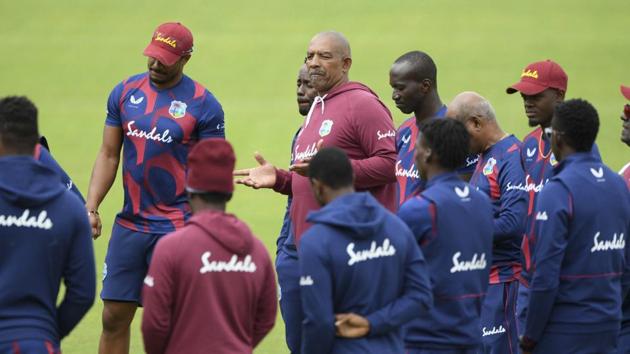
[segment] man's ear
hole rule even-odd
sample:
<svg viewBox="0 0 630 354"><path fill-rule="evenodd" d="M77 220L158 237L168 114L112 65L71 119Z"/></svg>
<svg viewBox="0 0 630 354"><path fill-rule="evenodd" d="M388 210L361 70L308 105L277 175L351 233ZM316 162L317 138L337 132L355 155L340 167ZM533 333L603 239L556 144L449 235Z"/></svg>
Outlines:
<svg viewBox="0 0 630 354"><path fill-rule="evenodd" d="M475 116L471 116L468 120L476 131L480 131L483 127L484 123L484 121L481 117Z"/></svg>
<svg viewBox="0 0 630 354"><path fill-rule="evenodd" d="M352 59L349 57L347 57L343 59L343 64L342 66L344 74L346 74L348 73L350 69L352 64Z"/></svg>
<svg viewBox="0 0 630 354"><path fill-rule="evenodd" d="M556 102L559 103L563 102L565 98L565 92L561 90L556 90Z"/></svg>
<svg viewBox="0 0 630 354"><path fill-rule="evenodd" d="M432 83L431 81L432 80L424 78L420 83L420 85L422 93L426 94L431 91Z"/></svg>

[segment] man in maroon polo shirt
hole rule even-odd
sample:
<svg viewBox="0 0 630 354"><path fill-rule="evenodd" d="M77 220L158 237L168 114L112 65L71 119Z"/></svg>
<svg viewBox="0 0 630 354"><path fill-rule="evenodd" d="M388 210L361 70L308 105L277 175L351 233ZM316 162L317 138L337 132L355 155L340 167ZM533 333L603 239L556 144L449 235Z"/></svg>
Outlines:
<svg viewBox="0 0 630 354"><path fill-rule="evenodd" d="M148 273L144 281L143 298L144 310L142 327L145 349L149 354L166 353L210 353L221 354L252 353L253 348L264 338L274 325L277 309L276 286L273 266L266 248L236 216L225 212L226 203L231 199L234 186L232 175L235 163L235 156L231 145L223 139L212 138L200 141L189 154L186 188L193 215L182 229L165 236L157 243Z"/></svg>

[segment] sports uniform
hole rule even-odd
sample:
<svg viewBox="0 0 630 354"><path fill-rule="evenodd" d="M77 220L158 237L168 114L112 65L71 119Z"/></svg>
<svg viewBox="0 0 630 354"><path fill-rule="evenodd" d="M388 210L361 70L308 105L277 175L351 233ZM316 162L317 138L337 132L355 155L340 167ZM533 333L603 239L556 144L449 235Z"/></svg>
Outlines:
<svg viewBox="0 0 630 354"><path fill-rule="evenodd" d="M483 341L483 353L518 353L518 341L516 321L516 300L521 267L521 254L520 247L525 229L525 220L527 213L527 196L524 185L525 179L520 157L521 142L511 134L505 137L482 153L469 183L489 196L493 205L494 229L492 266L490 272L488 292L483 305L480 331Z"/></svg>
<svg viewBox="0 0 630 354"><path fill-rule="evenodd" d="M437 352L442 353L476 353L482 343L479 335L481 308L487 290L489 273L492 262L493 227L493 215L492 206L488 197L460 179L456 173L452 172L435 176L427 182L426 187L419 195L411 198L401 206L398 215L411 229L425 257L428 267L434 299L434 305L426 315L418 314L415 319L405 326L405 346L408 354Z"/></svg>
<svg viewBox="0 0 630 354"><path fill-rule="evenodd" d="M123 162L122 175L124 191L124 202L122 210L116 217L105 261L101 297L106 300L139 301L141 288L155 242L163 235L182 227L190 214L186 199L184 184L188 152L197 140L213 137L224 137L223 111L219 103L208 90L185 75L177 85L169 89L156 89L146 72L128 78L114 88L108 99L106 125L122 128L123 140Z"/></svg>

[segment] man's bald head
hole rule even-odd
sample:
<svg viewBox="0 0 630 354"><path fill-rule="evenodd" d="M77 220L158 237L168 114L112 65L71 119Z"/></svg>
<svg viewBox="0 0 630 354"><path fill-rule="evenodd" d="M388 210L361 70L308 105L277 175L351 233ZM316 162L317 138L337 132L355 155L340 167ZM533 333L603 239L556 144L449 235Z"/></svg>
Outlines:
<svg viewBox="0 0 630 354"><path fill-rule="evenodd" d="M319 33L312 38L309 44L305 63L306 63L313 87L317 90L320 95L323 95L334 88L343 84L349 81L348 74L352 63L350 47L347 39L340 32L328 31Z"/></svg>
<svg viewBox="0 0 630 354"><path fill-rule="evenodd" d="M482 120L491 121L496 121L496 115L493 107L487 99L475 92L467 91L459 94L449 103L446 115L447 117L456 119L464 123L470 118L475 117Z"/></svg>
<svg viewBox="0 0 630 354"><path fill-rule="evenodd" d="M334 51L340 55L344 58L351 58L351 51L349 42L345 36L342 33L334 31L325 31L317 34L312 38L310 43L317 41L326 41Z"/></svg>

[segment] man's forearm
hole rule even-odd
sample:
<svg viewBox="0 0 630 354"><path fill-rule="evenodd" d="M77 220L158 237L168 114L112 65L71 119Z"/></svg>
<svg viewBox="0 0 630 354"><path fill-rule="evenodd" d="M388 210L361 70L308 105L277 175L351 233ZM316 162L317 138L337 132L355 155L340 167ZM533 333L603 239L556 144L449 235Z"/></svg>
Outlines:
<svg viewBox="0 0 630 354"><path fill-rule="evenodd" d="M116 175L120 159L120 156L107 156L107 154L102 151L100 151L95 162L89 184L86 206L89 210L97 210L102 201L114 182Z"/></svg>

